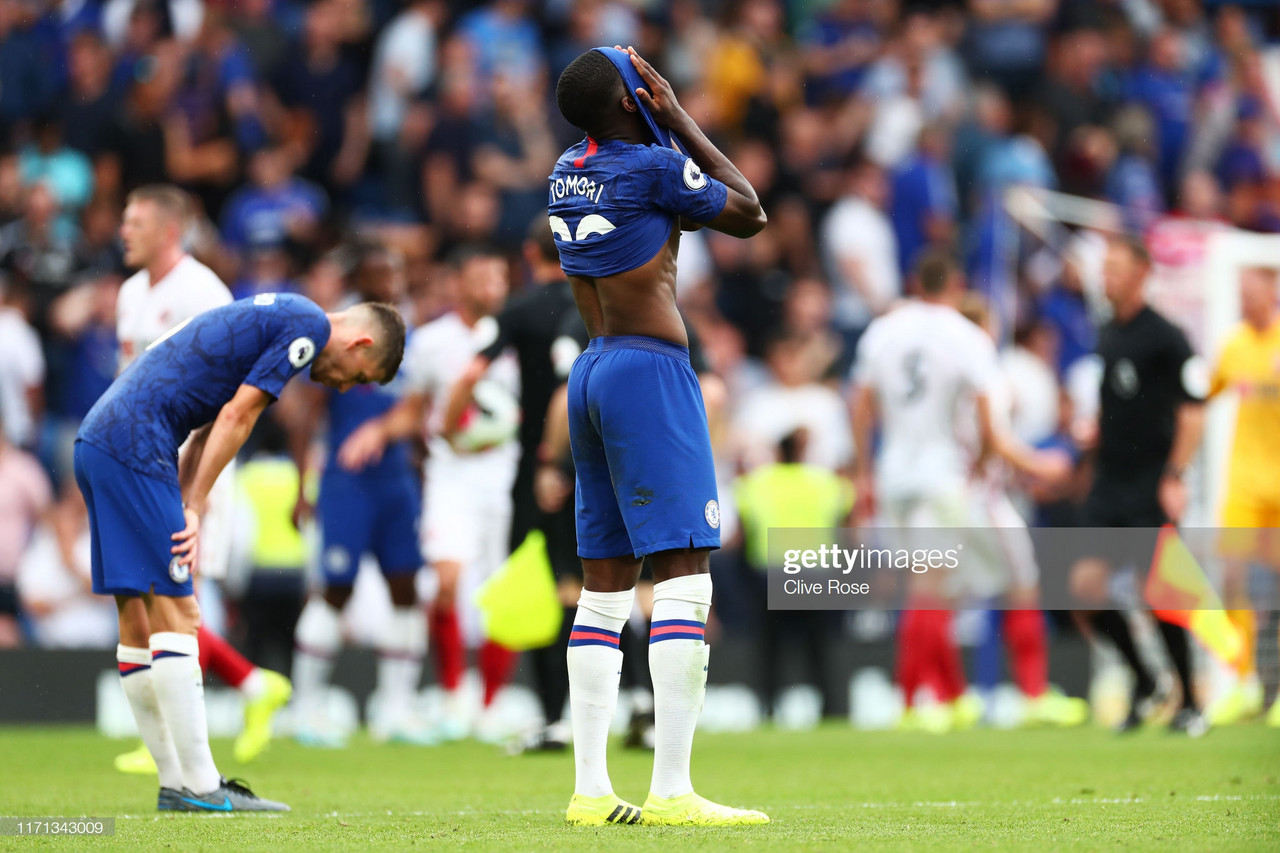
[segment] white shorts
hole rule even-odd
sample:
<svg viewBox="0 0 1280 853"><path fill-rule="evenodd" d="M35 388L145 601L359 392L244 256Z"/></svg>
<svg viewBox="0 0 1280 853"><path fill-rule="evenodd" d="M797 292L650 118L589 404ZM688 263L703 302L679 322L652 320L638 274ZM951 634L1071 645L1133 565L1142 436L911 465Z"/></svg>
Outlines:
<svg viewBox="0 0 1280 853"><path fill-rule="evenodd" d="M981 486L975 490L971 504L972 516L967 547L969 551L961 561L961 572L956 576L963 584L963 592L979 597L994 597L1015 590L1030 590L1039 586L1039 571L1033 542L1025 521L1003 489L987 486Z"/></svg>
<svg viewBox="0 0 1280 853"><path fill-rule="evenodd" d="M468 471L464 460L461 464L451 460L446 466L436 466L429 462L424 499L423 552L428 563L446 561L459 562L468 573L480 574L482 579L493 573L506 558L512 510L510 489L515 475L494 477L492 466L482 466Z"/></svg>

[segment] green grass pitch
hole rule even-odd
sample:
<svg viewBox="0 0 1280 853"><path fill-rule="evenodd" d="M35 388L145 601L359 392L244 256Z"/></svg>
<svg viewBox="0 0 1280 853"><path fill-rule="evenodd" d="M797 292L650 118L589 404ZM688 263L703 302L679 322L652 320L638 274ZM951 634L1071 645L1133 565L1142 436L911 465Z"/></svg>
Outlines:
<svg viewBox="0 0 1280 853"><path fill-rule="evenodd" d="M911 733L860 733L834 724L814 731L700 736L694 748L694 778L702 794L729 804L767 809L775 821L767 827L705 830L642 827L566 828L560 819L573 783L570 754L509 757L494 748L466 742L432 749L375 745L360 740L344 751L311 750L279 740L259 762L243 769L234 765L226 740L213 745L223 773L245 776L259 793L291 803L294 812L283 816L156 815L154 779L119 775L111 767L112 756L133 743L112 741L80 728L0 728L0 815L29 817L117 816L115 836L74 840L0 837L0 850L68 849L227 850L391 850L461 847L474 850L685 850L701 844L707 849L798 850L969 848L1073 849L1280 850L1280 731L1255 724L1214 731L1197 742L1152 729L1122 739L1095 727L1071 731L977 731L940 737ZM613 779L620 795L639 803L647 792L651 755L617 750L610 752Z"/></svg>

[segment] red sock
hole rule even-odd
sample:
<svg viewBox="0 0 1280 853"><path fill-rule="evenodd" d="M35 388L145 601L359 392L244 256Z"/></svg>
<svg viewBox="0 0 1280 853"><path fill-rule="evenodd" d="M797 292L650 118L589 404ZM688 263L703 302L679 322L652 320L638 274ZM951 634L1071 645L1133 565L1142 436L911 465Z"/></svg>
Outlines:
<svg viewBox="0 0 1280 853"><path fill-rule="evenodd" d="M483 705L488 707L499 690L509 681L519 654L490 640L486 640L478 651L478 662L483 684Z"/></svg>
<svg viewBox="0 0 1280 853"><path fill-rule="evenodd" d="M920 633L919 611L902 611L897 643L896 679L903 692L905 705L908 709L913 706L916 691L921 685L921 651L927 643Z"/></svg>
<svg viewBox="0 0 1280 853"><path fill-rule="evenodd" d="M938 675L938 690L939 699L944 702L951 702L963 695L967 687L967 683L958 647L954 640L952 627L953 615L950 610L934 610L929 612L932 616L934 628L936 649L935 664Z"/></svg>
<svg viewBox="0 0 1280 853"><path fill-rule="evenodd" d="M198 631L199 664L204 672L212 671L226 684L233 688L238 688L256 667L237 651L225 640L201 625Z"/></svg>
<svg viewBox="0 0 1280 853"><path fill-rule="evenodd" d="M1033 698L1042 695L1047 688L1047 648L1046 627L1042 612L1037 610L1011 610L1005 612L1003 624L1005 638L1012 660L1012 668L1017 685L1026 696Z"/></svg>
<svg viewBox="0 0 1280 853"><path fill-rule="evenodd" d="M917 603L922 608L905 612L899 639L899 658L898 677L909 708L914 691L922 686L930 688L941 703L953 701L965 692L966 682L958 650L952 638L952 613L946 609L938 609L941 603L921 599Z"/></svg>
<svg viewBox="0 0 1280 853"><path fill-rule="evenodd" d="M453 691L459 687L465 668L465 654L456 610L439 610L433 609L430 614L430 632L431 644L435 657L439 683L446 691Z"/></svg>

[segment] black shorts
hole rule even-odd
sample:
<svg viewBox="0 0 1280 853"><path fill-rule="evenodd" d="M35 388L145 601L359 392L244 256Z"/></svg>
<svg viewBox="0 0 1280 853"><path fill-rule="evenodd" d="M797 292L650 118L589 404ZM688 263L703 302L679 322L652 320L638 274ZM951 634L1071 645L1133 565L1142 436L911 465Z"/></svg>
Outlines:
<svg viewBox="0 0 1280 853"><path fill-rule="evenodd" d="M17 593L14 585L7 583L0 583L0 616L7 615L16 617L19 613L19 606Z"/></svg>

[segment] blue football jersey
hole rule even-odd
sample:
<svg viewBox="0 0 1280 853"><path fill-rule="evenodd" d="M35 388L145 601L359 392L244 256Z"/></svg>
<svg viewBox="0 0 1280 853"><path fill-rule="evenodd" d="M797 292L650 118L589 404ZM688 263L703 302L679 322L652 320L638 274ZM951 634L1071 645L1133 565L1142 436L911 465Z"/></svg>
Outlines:
<svg viewBox="0 0 1280 853"><path fill-rule="evenodd" d="M373 384L358 385L343 394L331 389L328 395L329 430L327 471L337 468L336 455L342 445L355 429L367 421L384 414L393 407L404 391L403 373L399 373L392 382L384 386ZM409 461L407 446L404 440L388 443L379 462L371 464L359 473L366 475L375 476L402 474L408 467Z"/></svg>
<svg viewBox="0 0 1280 853"><path fill-rule="evenodd" d="M82 421L77 437L98 447L141 474L176 483L178 449L192 431L212 421L241 385L250 384L277 398L288 380L308 366L329 340L330 324L322 309L307 298L291 294L263 294L199 314L178 326L152 344L105 392Z"/></svg>
<svg viewBox="0 0 1280 853"><path fill-rule="evenodd" d="M675 150L655 144L639 145L616 140L598 141L588 137L561 155L550 177L549 220L557 242L563 270L569 275L606 276L634 269L653 259L668 239L680 215L698 223L708 223L722 212L727 199L727 187L702 172L693 160Z"/></svg>

